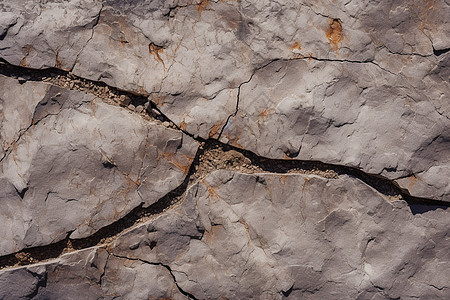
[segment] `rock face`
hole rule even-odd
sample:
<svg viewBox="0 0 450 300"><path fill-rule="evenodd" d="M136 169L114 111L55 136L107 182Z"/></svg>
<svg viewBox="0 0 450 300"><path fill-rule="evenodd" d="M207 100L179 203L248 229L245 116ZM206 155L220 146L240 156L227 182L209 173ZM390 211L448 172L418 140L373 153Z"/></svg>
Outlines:
<svg viewBox="0 0 450 300"><path fill-rule="evenodd" d="M307 60L277 61L257 72L249 82L241 86L239 108L236 116L231 117L223 133L222 141L253 151L259 155L274 158L290 158L306 160L316 160L355 167L373 174L379 174L398 181L401 186L416 196L444 200L450 197L450 185L440 180L441 175L447 179L450 175L450 139L449 135L450 120L447 114L439 111L431 99L432 95L449 99L450 84L444 88L439 96L434 92L442 82L432 79L433 75L421 76L420 82L415 82L421 88L415 88L400 75L396 75L372 63L338 62ZM422 59L422 66L430 71L434 68L440 68L432 60ZM405 69L418 67L406 65Z"/></svg>
<svg viewBox="0 0 450 300"><path fill-rule="evenodd" d="M209 299L213 298L236 299L450 299L450 243L448 238L450 194L450 4L445 0L415 1L288 1L132 0L0 1L0 221L0 299Z"/></svg>
<svg viewBox="0 0 450 300"><path fill-rule="evenodd" d="M142 203L149 206L182 183L196 152L197 142L180 132L153 122L147 122L138 116L115 106L106 104L93 96L77 91L66 90L43 83L20 86L17 80L1 77L2 85L11 87L11 91L3 90L0 96L3 105L2 133L4 148L7 152L2 161L3 170L0 179L4 188L0 193L1 205L5 207L2 213L6 226L2 227L2 255L18 251L26 247L42 246L68 237L77 238L86 237L117 220ZM27 89L37 90L31 98L28 94ZM15 94L21 95L19 99L15 98Z"/></svg>
<svg viewBox="0 0 450 300"><path fill-rule="evenodd" d="M413 215L405 202L389 202L380 194L357 179L345 175L335 179L327 179L313 175L246 174L230 171L216 171L189 189L182 204L166 213L123 234L107 249L95 248L64 255L56 261L2 272L0 282L12 282L16 277L28 284L22 291L29 294L33 291L39 299L49 295L58 299L75 292L81 287L89 292L85 298L96 299L100 296L146 299L150 297L172 297L186 295L200 299L210 299L219 296L229 299L246 298L280 299L286 297L312 299L323 298L374 299L389 298L448 298L448 287L450 242L447 237L448 213L442 210ZM14 286L5 285L1 289L7 295L18 288Z"/></svg>
<svg viewBox="0 0 450 300"><path fill-rule="evenodd" d="M110 299L117 297L129 299L160 299L164 298L177 299L187 299L178 290L168 269L160 265L153 265L138 261L109 256L106 250L102 248L93 248L63 256L53 263L40 264L30 267L16 269L10 272L5 272L0 275L0 282L9 282L8 286L3 286L0 295L1 299L27 299L31 298L42 299L97 299L101 298Z"/></svg>

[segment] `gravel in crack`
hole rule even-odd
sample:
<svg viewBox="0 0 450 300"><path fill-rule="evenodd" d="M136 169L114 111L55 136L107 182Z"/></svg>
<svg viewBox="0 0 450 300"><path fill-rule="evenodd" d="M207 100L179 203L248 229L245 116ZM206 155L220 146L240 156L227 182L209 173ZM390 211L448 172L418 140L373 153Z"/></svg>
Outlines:
<svg viewBox="0 0 450 300"><path fill-rule="evenodd" d="M308 175L316 175L330 179L337 178L338 173L333 170L325 169L321 169L313 164L309 164L302 167L299 162L292 161L290 166L285 165L290 161L282 161L261 159L256 157L247 156L243 153L234 149L227 149L222 145L217 144L205 148L204 152L200 155L198 165L195 166L195 172L191 178L191 182L205 177L215 170L223 169L252 174L257 173L303 174Z"/></svg>
<svg viewBox="0 0 450 300"><path fill-rule="evenodd" d="M0 62L0 74L10 77L14 77L22 84L28 81L34 81L45 82L65 89L76 90L93 95L101 99L108 104L119 106L123 108L138 114L146 120L151 120L160 122L163 126L175 129L179 129L175 124L166 118L148 98L148 95L138 95L111 87L102 82L97 82L79 77L69 72L53 68L49 69L31 69L19 67Z"/></svg>

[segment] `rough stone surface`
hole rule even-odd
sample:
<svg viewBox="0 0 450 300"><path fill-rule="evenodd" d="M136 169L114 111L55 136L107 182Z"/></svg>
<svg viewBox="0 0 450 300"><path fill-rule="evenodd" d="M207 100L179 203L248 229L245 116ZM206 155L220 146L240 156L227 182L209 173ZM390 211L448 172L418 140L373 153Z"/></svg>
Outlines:
<svg viewBox="0 0 450 300"><path fill-rule="evenodd" d="M11 299L113 299L117 298L128 299L188 299L177 288L170 271L163 266L150 264L140 261L130 260L109 255L105 249L97 247L65 255L53 262L43 263L30 267L19 268L9 272L0 273L0 299Z"/></svg>
<svg viewBox="0 0 450 300"><path fill-rule="evenodd" d="M281 298L287 294L294 298L334 298L363 299L408 297L431 298L447 298L450 292L446 278L449 274L449 257L450 244L447 236L448 212L440 209L414 215L404 201L389 202L381 195L358 180L344 175L336 179L325 179L317 176L246 174L225 171L216 171L189 191L185 201L179 208L119 238L112 249L113 253L170 265L180 287L200 299L207 299L219 294L229 299L250 298L255 294L267 299ZM205 276L205 270L211 271L211 276ZM153 244L153 250L148 252L148 246Z"/></svg>
<svg viewBox="0 0 450 300"><path fill-rule="evenodd" d="M198 145L194 140L178 131L166 128L155 122L148 122L136 115L105 103L94 97L77 91L69 91L42 83L32 83L21 86L16 80L2 77L3 84L12 88L0 91L2 107L2 141L4 151L10 149L1 162L0 180L2 187L0 194L1 216L5 221L2 227L1 255L15 252L26 247L41 246L61 240L69 234L71 238L80 238L88 236L122 217L141 203L149 206L182 183L193 159ZM14 93L18 94L23 98L15 98Z"/></svg>
<svg viewBox="0 0 450 300"><path fill-rule="evenodd" d="M0 255L0 299L283 299L449 299L450 255L448 208L450 204L450 5L448 0L409 1L251 0L0 0Z"/></svg>
<svg viewBox="0 0 450 300"><path fill-rule="evenodd" d="M1 57L12 64L35 68L55 67L65 69L71 69L76 62L78 54L92 37L92 30L97 21L101 6L101 1L83 0L57 1L1 1L0 8L2 12L0 27L0 41Z"/></svg>
<svg viewBox="0 0 450 300"><path fill-rule="evenodd" d="M334 62L310 60L276 61L256 72L251 81L241 87L239 109L236 116L231 117L223 132L222 141L253 151L259 155L274 158L292 158L306 160L316 160L355 167L373 174L380 174L391 179L398 179L401 186L416 196L450 201L450 186L447 179L450 175L450 138L449 134L450 120L447 114L439 112L432 100L443 96L447 112L450 108L450 84L434 80L430 74L411 79L411 83L420 85L421 89L414 89L401 75L395 75L371 63ZM420 65L426 70L436 69L432 59L417 59L422 64L403 65L403 72L420 72Z"/></svg>
<svg viewBox="0 0 450 300"><path fill-rule="evenodd" d="M2 4L4 15L0 45L0 57L13 64L41 68L52 66L72 70L75 74L127 90L148 95L173 122L196 136L217 138L225 124L229 130L223 140L270 157L283 158L287 152L290 157L318 160L355 166L371 173L385 175L391 179L403 179L398 183L412 195L442 200L448 199L450 191L445 183L440 182L438 173L445 177L450 176L448 135L450 112L449 99L449 48L450 22L446 22L450 7L445 1L384 1L360 3L317 1L203 1L93 1L72 0L65 7L62 3L25 1ZM227 118L234 113L240 86L251 78L250 83L243 86L238 115L226 125ZM314 61L273 63L268 68L263 67L275 60L305 59L309 58ZM56 17L66 12L70 12L70 17Z"/></svg>
<svg viewBox="0 0 450 300"><path fill-rule="evenodd" d="M442 209L432 210L419 214L413 214L410 207L403 201L390 202L383 196L357 179L345 176L332 180L313 175L244 174L230 171L216 171L189 189L182 204L168 212L123 234L109 247L111 254L106 264L106 251L100 249L65 255L61 259L45 264L47 283L42 295L55 295L60 289L59 284L67 284L67 277L89 274L85 289L98 289L100 285L106 295L125 295L129 290L129 285L121 286L121 278L129 278L141 295L137 298L158 297L165 292L174 293L173 283L166 273L170 269L180 289L198 299L212 299L219 295L228 299L247 299L256 296L262 299L281 299L285 297L312 299L322 298L369 299L393 299L398 298L445 299L450 296L448 281L450 266L448 230L448 212ZM38 280L30 274L37 266L1 272L0 277L8 282L13 276L28 277L29 290L35 290ZM158 277L158 285L151 290L142 283L153 284ZM78 261L74 266L67 261ZM91 266L85 266L87 260Z"/></svg>

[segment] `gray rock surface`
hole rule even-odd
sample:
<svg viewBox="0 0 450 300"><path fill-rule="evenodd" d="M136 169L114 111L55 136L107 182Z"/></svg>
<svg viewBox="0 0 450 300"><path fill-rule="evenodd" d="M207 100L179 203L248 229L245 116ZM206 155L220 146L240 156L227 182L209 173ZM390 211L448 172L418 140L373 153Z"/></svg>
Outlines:
<svg viewBox="0 0 450 300"><path fill-rule="evenodd" d="M450 244L449 240L450 172L450 6L449 0L408 1L251 0L0 0L0 233L0 299L285 299L450 299Z"/></svg>
<svg viewBox="0 0 450 300"><path fill-rule="evenodd" d="M336 179L326 179L312 175L241 174L229 171L216 171L199 184L192 187L181 206L151 222L125 234L117 240L111 252L121 255L170 265L180 287L200 299L208 299L220 295L229 299L247 299L257 295L265 299L281 298L288 293L291 298L319 299L354 299L433 298L446 299L450 294L448 280L450 265L449 257L450 244L447 236L448 212L440 209L414 215L404 201L389 202L383 196L360 181L347 176L341 176Z"/></svg>
<svg viewBox="0 0 450 300"><path fill-rule="evenodd" d="M90 1L72 0L65 6L57 2L36 3L30 0L3 4L4 17L0 45L0 56L12 64L41 68L52 66L71 70L81 77L102 81L125 90L148 95L172 121L195 136L218 138L230 115L234 114L240 86L252 78L249 84L243 86L238 116L226 128L230 130L224 138L264 156L283 158L285 152L296 158L319 160L358 167L367 172L384 175L391 179L400 179L398 183L412 195L448 201L450 191L437 175L450 176L447 132L450 118L448 71L449 55L444 52L450 48L449 5L444 1L424 1L419 3L408 1L385 1L356 3L320 1L284 2L261 1ZM277 63L257 71L272 61L309 58L314 61L285 62L289 75L281 80L284 68ZM69 11L71 16L58 19L58 15ZM411 175L418 179L411 186L410 179ZM444 51L443 55L435 56L433 51ZM261 133L255 132L257 126L261 127ZM236 133L234 126L244 133Z"/></svg>
<svg viewBox="0 0 450 300"><path fill-rule="evenodd" d="M177 289L169 270L162 266L149 264L144 262L125 259L109 255L105 249L96 247L64 255L60 258L51 262L38 264L34 266L18 268L9 272L1 272L0 277L0 299L100 299L188 299Z"/></svg>
<svg viewBox="0 0 450 300"><path fill-rule="evenodd" d="M166 128L159 123L146 121L137 115L106 103L93 96L77 91L70 91L42 83L26 83L21 87L17 80L1 77L2 83L12 88L0 91L2 107L2 144L9 150L1 162L0 182L4 188L0 192L0 205L5 207L0 213L5 222L3 227L1 255L12 253L26 247L40 246L59 241L69 235L72 239L86 237L117 220L142 203L149 206L182 183L194 158L198 144L191 138L173 129ZM18 93L24 98L15 98L14 93Z"/></svg>
<svg viewBox="0 0 450 300"><path fill-rule="evenodd" d="M248 299L256 296L260 299L302 298L307 299L398 299L447 299L450 295L448 280L450 265L448 231L448 212L439 208L415 215L404 201L389 202L384 196L357 179L344 175L332 180L313 175L245 174L229 171L216 171L190 188L182 204L163 214L123 234L109 247L110 257L102 248L69 254L44 265L47 281L41 295L58 295L60 284L69 285L68 278L83 276L88 278L85 289L102 289L105 296L122 295L127 299L132 299L129 287L134 282L137 300L161 296L164 292L173 294L177 291L167 273L169 269L181 290L199 299L211 299L220 296L229 299ZM30 275L37 266L0 272L0 283L17 276L31 286L24 291L35 290L39 280ZM155 282L158 277L158 284L151 289L142 282L152 286ZM122 285L123 278L129 278L129 284ZM75 283L74 290L82 283Z"/></svg>
<svg viewBox="0 0 450 300"><path fill-rule="evenodd" d="M450 118L444 113L439 111L433 102L433 96L449 99L450 83L435 80L425 71L421 79L408 77L409 82L403 80L406 76L393 74L372 63L358 63L305 60L275 62L256 72L251 81L241 87L238 113L230 119L223 132L222 140L238 147L250 150L264 157L310 160L316 160L359 168L368 173L380 174L391 179L399 179L400 185L415 196L450 201L450 186L447 179L450 175L450 147L449 140ZM420 66L429 72L435 67L432 59L416 59L421 65L403 65L403 73L420 71ZM445 111L450 109L450 102L446 101ZM420 88L415 89L410 84L418 84ZM437 91L443 91L439 97Z"/></svg>
<svg viewBox="0 0 450 300"><path fill-rule="evenodd" d="M35 68L42 68L55 67L65 69L72 69L79 53L86 45L92 36L92 30L98 19L98 15L102 6L101 1L89 0L49 1L38 1L21 0L17 1L1 1L0 6L2 14L0 26L0 41L1 57L12 64Z"/></svg>

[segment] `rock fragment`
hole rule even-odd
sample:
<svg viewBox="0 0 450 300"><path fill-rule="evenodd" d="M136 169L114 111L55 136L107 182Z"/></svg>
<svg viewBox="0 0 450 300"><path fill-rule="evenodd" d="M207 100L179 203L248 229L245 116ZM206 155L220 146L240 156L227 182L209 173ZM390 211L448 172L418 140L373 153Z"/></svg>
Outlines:
<svg viewBox="0 0 450 300"><path fill-rule="evenodd" d="M0 212L5 221L4 229L17 228L16 232L7 233L2 241L1 256L27 247L41 246L59 241L68 236L75 238L87 237L103 227L121 218L138 205L149 206L182 183L186 176L196 152L197 143L181 132L166 128L156 122L147 121L116 106L108 105L91 95L38 83L19 84L10 79L0 78L10 85L10 89L1 91L0 97L2 105L0 118L3 150L0 179L5 188L0 191L1 203L9 208ZM25 99L20 103L12 93L17 92ZM13 190L23 199L18 201Z"/></svg>

